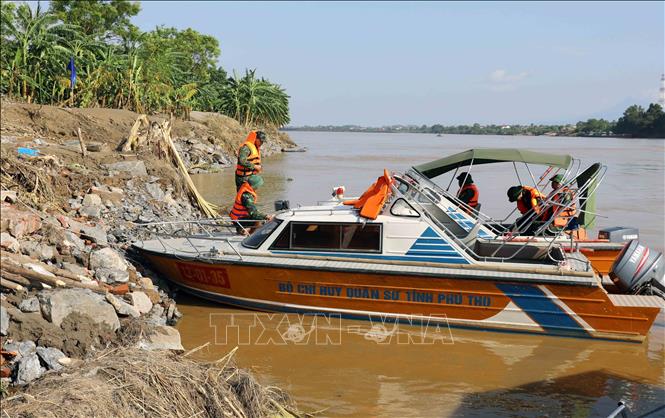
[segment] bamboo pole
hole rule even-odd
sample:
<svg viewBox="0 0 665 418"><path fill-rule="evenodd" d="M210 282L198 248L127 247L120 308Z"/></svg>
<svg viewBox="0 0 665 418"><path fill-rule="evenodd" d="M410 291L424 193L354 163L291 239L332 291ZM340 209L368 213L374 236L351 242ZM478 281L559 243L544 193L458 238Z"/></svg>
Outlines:
<svg viewBox="0 0 665 418"><path fill-rule="evenodd" d="M3 262L6 261L23 266L27 263L35 264L41 266L46 270L56 275L73 280L80 282L82 281L80 277L74 273L57 267L55 266L46 264L40 261L24 255L11 253L0 249L0 256Z"/></svg>
<svg viewBox="0 0 665 418"><path fill-rule="evenodd" d="M16 291L17 292L24 290L23 286L17 283L11 281L3 277L0 277L0 287Z"/></svg>
<svg viewBox="0 0 665 418"><path fill-rule="evenodd" d="M87 155L87 151L86 146L83 139L82 134L80 127L77 128L77 133L81 149L81 152L84 157L88 156Z"/></svg>
<svg viewBox="0 0 665 418"><path fill-rule="evenodd" d="M0 270L0 274L7 279L24 286L27 287L31 286L31 281L23 277L6 271Z"/></svg>
<svg viewBox="0 0 665 418"><path fill-rule="evenodd" d="M28 279L35 280L56 287L65 287L65 282L57 277L53 277L39 273L38 272L9 264L2 267L11 273L17 274L22 276Z"/></svg>
<svg viewBox="0 0 665 418"><path fill-rule="evenodd" d="M168 146L174 163L185 181L189 192L195 199L201 210L209 217L219 217L219 213L220 207L211 203L206 201L205 199L198 191L190 177L188 171L175 146L171 138L170 133L171 128L169 122L165 121L160 127L162 135Z"/></svg>

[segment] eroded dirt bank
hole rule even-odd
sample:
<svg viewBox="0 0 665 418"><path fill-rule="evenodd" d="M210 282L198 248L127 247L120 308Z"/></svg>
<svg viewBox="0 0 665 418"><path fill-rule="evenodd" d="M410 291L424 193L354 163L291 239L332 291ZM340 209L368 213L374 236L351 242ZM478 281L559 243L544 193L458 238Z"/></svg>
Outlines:
<svg viewBox="0 0 665 418"><path fill-rule="evenodd" d="M212 367L187 360L175 324L180 316L167 283L127 251L141 229L136 224L202 217L202 211L173 162L173 151L164 150L165 138L171 139L188 172L217 170L235 163L235 151L249 130L233 120L220 115L193 112L191 121L173 120L161 115L149 116L136 132L140 138L134 146L118 152L140 115L128 111L105 109L70 109L1 102L1 221L0 318L3 410L13 416L29 414L57 416L228 416L289 415L292 406L281 390L261 388L250 374L233 368L230 357ZM269 155L293 144L286 134L268 130L269 139L263 155ZM159 399L173 389L177 400L169 403ZM133 402L137 396L143 396L141 403ZM47 409L54 404L61 408Z"/></svg>

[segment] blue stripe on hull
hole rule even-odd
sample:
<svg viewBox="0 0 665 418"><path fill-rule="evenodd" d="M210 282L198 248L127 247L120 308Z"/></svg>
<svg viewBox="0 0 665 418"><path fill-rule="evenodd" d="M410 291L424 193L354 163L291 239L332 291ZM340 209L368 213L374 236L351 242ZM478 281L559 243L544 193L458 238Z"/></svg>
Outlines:
<svg viewBox="0 0 665 418"><path fill-rule="evenodd" d="M311 309L301 308L296 308L265 303L241 300L236 298L214 293L196 290L182 285L177 282L172 282L188 293L200 298L227 305L247 309L268 312L278 312L298 314L337 315L344 319L359 320L367 321L371 319L379 319L386 323L398 323L408 325L419 325L419 320L410 320L398 318L390 318L378 313L375 316L371 315L363 315L320 311L313 307ZM460 325L453 323L449 323L450 328L463 329L479 331L518 334L543 335L542 332L515 329L495 328L491 326L484 326ZM628 340L594 337L586 333L572 334L563 332L559 331L549 335L610 341L615 342L619 341L639 344L639 342Z"/></svg>
<svg viewBox="0 0 665 418"><path fill-rule="evenodd" d="M497 283L496 286L530 317L542 327L547 333L568 334L572 336L588 336L587 331L573 318L559 306L552 301L543 291L536 286L532 285Z"/></svg>
<svg viewBox="0 0 665 418"><path fill-rule="evenodd" d="M312 252L308 251L304 252L288 251L281 251L273 250L272 252L276 254L292 254L318 256L362 259L384 260L399 261L412 261L437 263L460 264L468 264L468 261L458 256L457 257L453 256L444 257L432 255L433 256L411 256L407 255L401 256L373 255L360 253L351 254L347 253L327 252Z"/></svg>

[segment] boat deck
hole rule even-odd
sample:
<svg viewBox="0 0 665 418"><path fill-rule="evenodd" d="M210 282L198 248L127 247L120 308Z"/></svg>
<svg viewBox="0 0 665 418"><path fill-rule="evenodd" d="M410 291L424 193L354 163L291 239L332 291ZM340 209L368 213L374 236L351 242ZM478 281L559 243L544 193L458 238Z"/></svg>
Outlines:
<svg viewBox="0 0 665 418"><path fill-rule="evenodd" d="M193 260L210 264L223 263L240 263L271 267L285 267L290 268L350 271L380 273L394 275L413 274L421 276L440 277L442 276L495 281L500 280L519 282L562 284L595 287L601 285L591 272L586 272L587 264L585 257L581 255L570 260L570 269L564 269L557 266L507 263L490 263L459 265L452 267L445 265L438 266L433 263L412 263L406 262L354 260L336 258L332 253L330 257L319 257L299 255L273 255L267 252L258 254L239 245L242 237L236 236L215 237L154 239L135 243L134 248L157 255L186 260Z"/></svg>

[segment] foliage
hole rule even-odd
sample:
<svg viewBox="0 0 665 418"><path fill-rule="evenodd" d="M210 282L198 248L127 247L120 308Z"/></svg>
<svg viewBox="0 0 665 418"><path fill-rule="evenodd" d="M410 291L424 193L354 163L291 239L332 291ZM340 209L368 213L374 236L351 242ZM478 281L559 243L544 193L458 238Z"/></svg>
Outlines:
<svg viewBox="0 0 665 418"><path fill-rule="evenodd" d="M123 0L54 0L47 11L38 6L33 10L26 4L2 2L0 65L0 93L14 98L37 103L86 107L110 107L127 109L143 113L164 112L187 116L191 110L218 111L234 117L247 126L262 125L281 126L289 122L288 97L280 86L255 76L255 70L247 71L244 77L227 77L227 73L217 64L220 55L219 40L189 28L182 30L160 26L151 31L141 32L130 21L141 10L138 2ZM77 85L71 90L68 67L70 57L74 57L77 73ZM230 106L235 99L237 108Z"/></svg>
<svg viewBox="0 0 665 418"><path fill-rule="evenodd" d="M581 121L574 125L494 125L481 125L477 123L472 125L445 126L441 124L435 124L431 126L401 125L378 127L363 127L355 125L334 126L330 125L322 126L287 127L287 130L377 132L392 132L450 134L499 135L534 135L557 136L623 136L649 138L665 138L665 115L660 105L652 103L646 111L642 107L635 105L629 107L618 121L614 122L601 119L590 119L585 122Z"/></svg>
<svg viewBox="0 0 665 418"><path fill-rule="evenodd" d="M221 92L219 112L234 118L247 127L267 125L282 126L287 124L290 120L288 110L288 96L282 88L264 79L256 79L255 70L247 70L242 78L235 74L228 79L228 87Z"/></svg>
<svg viewBox="0 0 665 418"><path fill-rule="evenodd" d="M646 111L641 106L635 105L629 107L619 119L616 124L616 132L622 134L626 134L631 136L648 138L652 137L659 138L665 138L665 114L662 108L659 104L652 103Z"/></svg>

